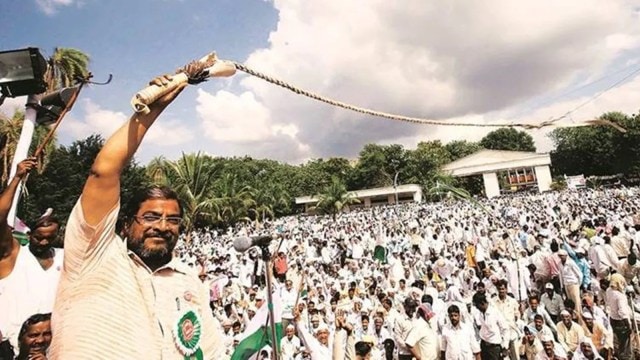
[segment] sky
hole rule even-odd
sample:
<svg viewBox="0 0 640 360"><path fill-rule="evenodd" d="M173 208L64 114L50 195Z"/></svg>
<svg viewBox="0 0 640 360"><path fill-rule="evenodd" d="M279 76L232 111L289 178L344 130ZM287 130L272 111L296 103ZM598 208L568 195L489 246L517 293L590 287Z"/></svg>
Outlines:
<svg viewBox="0 0 640 360"><path fill-rule="evenodd" d="M55 47L74 47L90 55L95 82L114 74L110 85L88 87L60 127L57 139L64 145L98 132L106 138L131 115L130 98L156 75L173 72L179 67L214 50L221 59L242 62L254 69L316 93L359 106L391 113L443 121L489 123L541 122L567 114L565 122L582 122L612 110L634 115L640 106L640 0L451 0L447 1L407 0L17 0L1 0L0 5L0 51L33 46L50 56ZM316 102L240 72L232 77L209 81L186 89L153 126L135 158L143 164L159 155L173 160L185 153L200 151L216 156L246 156L275 159L295 164L311 159L339 156L355 159L365 143L402 144L412 149L421 141L480 140L491 128L415 125L363 115ZM553 149L547 129L530 131L540 152ZM25 98L8 99L0 110L8 115L24 105Z"/></svg>

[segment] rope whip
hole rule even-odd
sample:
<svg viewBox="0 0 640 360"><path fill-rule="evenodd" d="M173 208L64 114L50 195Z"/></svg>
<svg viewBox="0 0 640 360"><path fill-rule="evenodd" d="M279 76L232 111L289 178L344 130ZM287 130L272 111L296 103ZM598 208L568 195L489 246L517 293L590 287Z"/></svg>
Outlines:
<svg viewBox="0 0 640 360"><path fill-rule="evenodd" d="M163 87L152 85L138 92L130 102L136 112L145 113L149 111L148 106L160 97L173 89L181 83L196 84L205 81L211 77L222 77L234 75L237 70L311 99L358 113L392 120L424 125L468 127L513 127L523 128L528 130L539 129L546 127L574 127L600 125L611 126L621 132L627 132L624 128L611 121L599 119L589 120L579 123L561 124L557 123L562 117L541 122L537 124L525 123L483 123L442 121L387 113L357 106L323 96L297 87L286 82L250 68L244 64L232 61L219 60L214 52L197 61L193 61L177 71L177 74L171 82Z"/></svg>

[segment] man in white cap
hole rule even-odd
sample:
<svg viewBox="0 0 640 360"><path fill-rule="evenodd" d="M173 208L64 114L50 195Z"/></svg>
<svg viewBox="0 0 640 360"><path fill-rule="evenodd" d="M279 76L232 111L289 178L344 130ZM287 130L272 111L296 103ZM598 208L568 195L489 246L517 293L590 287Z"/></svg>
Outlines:
<svg viewBox="0 0 640 360"><path fill-rule="evenodd" d="M298 355L301 351L301 343L299 338L295 334L295 327L292 323L286 327L285 332L285 337L283 337L281 341L280 354L282 360L294 360Z"/></svg>
<svg viewBox="0 0 640 360"><path fill-rule="evenodd" d="M541 340L543 346L543 350L536 355L535 360L550 360L567 359L566 353L562 347L555 343L553 337L546 335Z"/></svg>
<svg viewBox="0 0 640 360"><path fill-rule="evenodd" d="M572 316L570 312L564 309L560 314L562 320L557 325L558 340L562 346L568 354L570 356L575 352L579 344L579 340L584 336L584 332L581 326L572 320Z"/></svg>
<svg viewBox="0 0 640 360"><path fill-rule="evenodd" d="M549 281L545 286L545 292L541 295L540 302L544 307L552 319L556 324L559 320L559 316L560 312L564 309L564 305L562 297L558 294L555 291L554 285Z"/></svg>
<svg viewBox="0 0 640 360"><path fill-rule="evenodd" d="M607 356L613 352L613 334L609 332L599 323L595 321L591 312L585 309L582 314L583 321L582 326L585 336L589 338L596 347L597 351L607 359L611 357Z"/></svg>

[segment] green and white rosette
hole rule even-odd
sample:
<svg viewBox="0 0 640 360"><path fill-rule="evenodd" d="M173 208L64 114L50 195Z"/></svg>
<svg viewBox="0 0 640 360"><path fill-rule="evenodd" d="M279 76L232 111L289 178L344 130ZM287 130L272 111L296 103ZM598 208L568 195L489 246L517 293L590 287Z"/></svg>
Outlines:
<svg viewBox="0 0 640 360"><path fill-rule="evenodd" d="M202 336L201 327L201 321L197 313L192 310L188 310L181 316L180 316L173 329L174 340L179 351L184 356L184 360L203 360L203 353L200 347L200 341Z"/></svg>

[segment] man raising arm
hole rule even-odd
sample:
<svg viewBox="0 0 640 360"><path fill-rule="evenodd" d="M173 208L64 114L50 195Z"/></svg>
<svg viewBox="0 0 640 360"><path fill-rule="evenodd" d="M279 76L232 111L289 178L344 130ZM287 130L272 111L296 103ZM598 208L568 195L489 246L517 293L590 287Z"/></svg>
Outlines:
<svg viewBox="0 0 640 360"><path fill-rule="evenodd" d="M171 255L179 236L183 212L178 196L173 190L165 187L152 187L140 194L135 194L135 211L126 215L126 241L116 235L115 227L120 205L120 176L128 161L132 158L150 127L159 115L186 86L181 85L151 105L149 114L136 114L108 139L96 158L80 198L70 216L65 236L65 260L53 320L52 359L180 359L185 358L212 359L221 357L224 351L220 329L209 307L208 291L192 270ZM166 76L154 79L151 84L157 86L166 86L171 78Z"/></svg>

